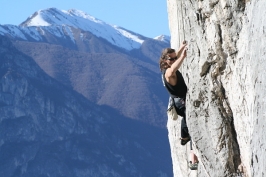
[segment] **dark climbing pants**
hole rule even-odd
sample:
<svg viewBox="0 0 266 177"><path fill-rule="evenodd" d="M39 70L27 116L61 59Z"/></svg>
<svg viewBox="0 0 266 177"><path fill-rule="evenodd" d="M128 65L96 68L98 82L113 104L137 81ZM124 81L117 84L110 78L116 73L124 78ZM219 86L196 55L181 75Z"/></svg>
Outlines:
<svg viewBox="0 0 266 177"><path fill-rule="evenodd" d="M186 122L186 112L184 108L183 112L183 116L181 122L181 137L184 138L191 136L189 134L188 128ZM190 149L193 150L192 145L192 139L190 142Z"/></svg>
<svg viewBox="0 0 266 177"><path fill-rule="evenodd" d="M182 138L186 138L189 137L189 133L188 128L186 122L186 113L184 112L186 112L184 108L183 112L183 116L181 122L181 136Z"/></svg>

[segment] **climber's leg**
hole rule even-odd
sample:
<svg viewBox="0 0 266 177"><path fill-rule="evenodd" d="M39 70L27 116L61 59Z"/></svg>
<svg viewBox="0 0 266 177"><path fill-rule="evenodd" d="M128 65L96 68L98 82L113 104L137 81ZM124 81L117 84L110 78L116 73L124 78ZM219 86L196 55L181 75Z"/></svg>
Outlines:
<svg viewBox="0 0 266 177"><path fill-rule="evenodd" d="M184 115L181 121L181 145L185 145L186 143L190 141L190 137L188 129L186 122L186 118L185 109L182 111L184 111Z"/></svg>
<svg viewBox="0 0 266 177"><path fill-rule="evenodd" d="M189 164L189 168L192 170L197 170L199 161L198 160L197 156L196 155L193 150L192 145L192 141L190 141L190 147L191 151L190 156L191 156L191 160Z"/></svg>

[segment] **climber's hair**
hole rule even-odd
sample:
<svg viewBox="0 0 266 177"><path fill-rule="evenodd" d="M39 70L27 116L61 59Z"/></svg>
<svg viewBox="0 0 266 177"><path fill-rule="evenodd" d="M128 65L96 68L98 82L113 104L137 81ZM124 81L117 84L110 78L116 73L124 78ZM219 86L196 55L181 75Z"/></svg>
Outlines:
<svg viewBox="0 0 266 177"><path fill-rule="evenodd" d="M175 52L175 49L170 48L166 48L162 50L161 56L159 62L159 66L161 71L165 70L165 69L169 68L169 66L166 62L166 59L170 58L168 56L168 54Z"/></svg>

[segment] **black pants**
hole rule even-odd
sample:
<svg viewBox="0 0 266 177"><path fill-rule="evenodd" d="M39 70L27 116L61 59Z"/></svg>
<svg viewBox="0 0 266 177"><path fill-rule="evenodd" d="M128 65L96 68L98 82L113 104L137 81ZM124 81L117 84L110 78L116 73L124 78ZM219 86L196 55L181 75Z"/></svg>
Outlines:
<svg viewBox="0 0 266 177"><path fill-rule="evenodd" d="M183 116L181 122L181 136L182 138L186 138L190 136L189 133L188 128L186 122L186 112L184 108L183 112ZM192 145L192 140L190 140L190 149L193 150Z"/></svg>
<svg viewBox="0 0 266 177"><path fill-rule="evenodd" d="M186 109L181 110L183 111L183 116L181 122L181 138L185 138L189 137L189 133L188 128L186 122Z"/></svg>

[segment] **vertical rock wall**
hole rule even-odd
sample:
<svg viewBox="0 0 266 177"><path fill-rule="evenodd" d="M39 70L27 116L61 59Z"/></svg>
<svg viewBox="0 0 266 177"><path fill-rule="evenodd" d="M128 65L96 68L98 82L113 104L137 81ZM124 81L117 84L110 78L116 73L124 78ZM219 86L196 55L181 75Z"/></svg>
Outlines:
<svg viewBox="0 0 266 177"><path fill-rule="evenodd" d="M189 171L187 164L189 157L189 147L184 147L179 144L180 130L180 119L176 121L168 120L169 139L170 143L175 177L192 176L226 177L231 176L255 177L266 176L264 170L266 166L266 140L265 136L266 114L266 74L266 49L265 45L266 33L266 0L167 0L169 23L171 34L171 48L177 48L184 39L188 41L188 56L181 69L189 89L187 97L187 122L193 141L194 152L199 156L200 163L198 171Z"/></svg>

